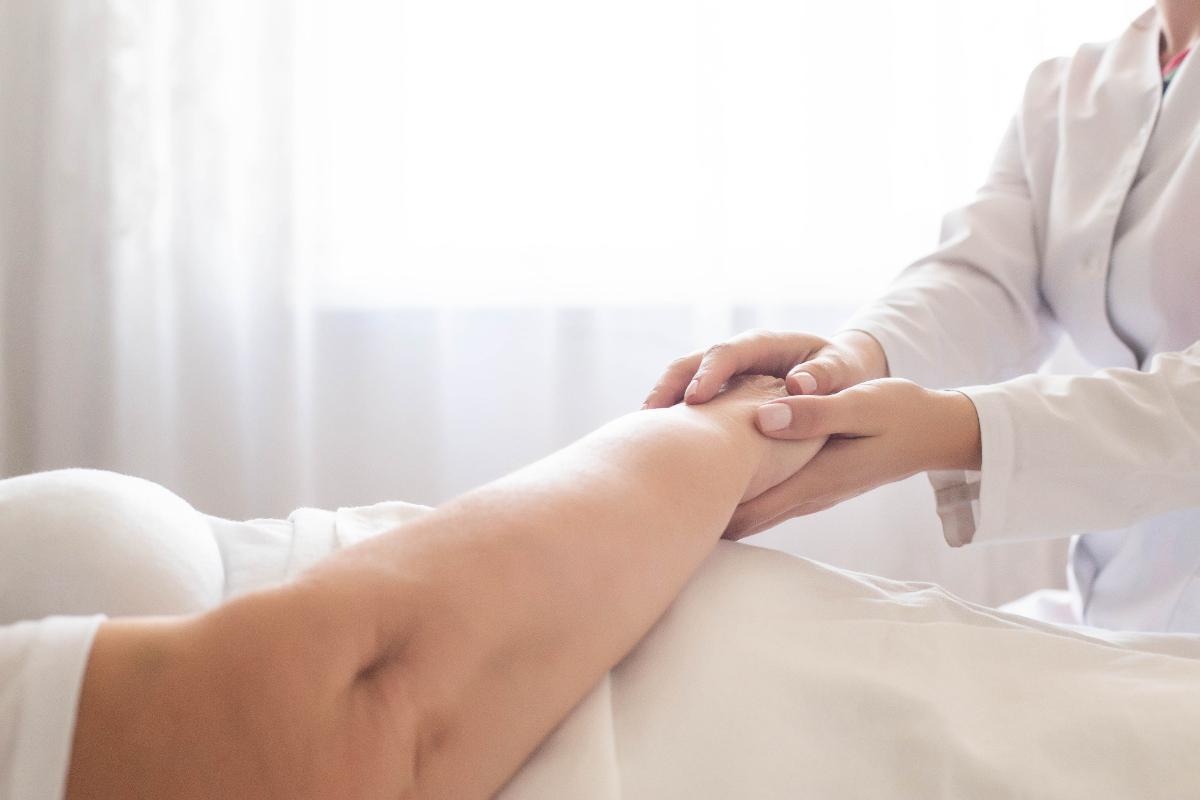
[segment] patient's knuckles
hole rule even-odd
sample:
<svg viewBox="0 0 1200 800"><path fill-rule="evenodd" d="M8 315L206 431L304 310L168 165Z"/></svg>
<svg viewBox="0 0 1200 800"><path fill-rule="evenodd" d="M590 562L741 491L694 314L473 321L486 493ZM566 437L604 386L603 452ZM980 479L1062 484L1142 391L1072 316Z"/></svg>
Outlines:
<svg viewBox="0 0 1200 800"><path fill-rule="evenodd" d="M729 383L731 387L744 387L752 391L758 391L773 396L784 396L779 393L785 391L783 379L769 375L757 374L745 374L734 377Z"/></svg>
<svg viewBox="0 0 1200 800"><path fill-rule="evenodd" d="M749 410L756 409L758 405L789 396L783 379L767 375L748 375L744 374L734 376L727 381L724 394L730 401L746 405Z"/></svg>

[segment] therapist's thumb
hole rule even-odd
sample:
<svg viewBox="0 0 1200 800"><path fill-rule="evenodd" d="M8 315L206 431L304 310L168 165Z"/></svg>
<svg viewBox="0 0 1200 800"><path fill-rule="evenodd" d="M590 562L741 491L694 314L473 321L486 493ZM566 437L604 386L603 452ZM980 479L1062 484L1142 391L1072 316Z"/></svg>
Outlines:
<svg viewBox="0 0 1200 800"><path fill-rule="evenodd" d="M855 427L852 397L847 395L825 396L793 396L776 400L757 407L757 427L765 436L781 439L802 439L852 433Z"/></svg>
<svg viewBox="0 0 1200 800"><path fill-rule="evenodd" d="M860 381L855 371L843 356L835 352L826 352L810 360L797 365L789 371L785 382L789 392L798 395L831 395Z"/></svg>

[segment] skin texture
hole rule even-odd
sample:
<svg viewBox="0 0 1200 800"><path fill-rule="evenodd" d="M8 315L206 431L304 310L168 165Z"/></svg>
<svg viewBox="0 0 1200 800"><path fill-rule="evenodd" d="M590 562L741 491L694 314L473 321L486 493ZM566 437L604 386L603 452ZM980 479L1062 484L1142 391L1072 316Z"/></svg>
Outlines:
<svg viewBox="0 0 1200 800"><path fill-rule="evenodd" d="M562 451L381 536L333 555L292 584L244 596L200 616L184 619L125 619L102 624L91 655L82 691L68 786L69 798L466 798L491 796L605 672L629 651L660 616L713 547L736 508L797 471L819 448L823 440L773 441L754 428L755 408L786 393L781 380L758 378L734 382L730 390L700 407L680 406L628 415Z"/></svg>

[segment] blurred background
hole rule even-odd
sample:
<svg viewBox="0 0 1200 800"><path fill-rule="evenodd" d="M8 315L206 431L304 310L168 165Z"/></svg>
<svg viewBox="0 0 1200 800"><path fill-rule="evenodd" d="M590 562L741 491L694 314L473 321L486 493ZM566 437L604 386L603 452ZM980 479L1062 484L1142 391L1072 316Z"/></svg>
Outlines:
<svg viewBox="0 0 1200 800"><path fill-rule="evenodd" d="M671 0L395 0L0 0L0 475L76 465L109 468L160 481L203 511L228 517L281 516L301 505L331 507L398 498L433 505L558 447L639 404L668 359L754 326L830 333L909 261L936 244L941 214L971 197L1036 62L1119 34L1149 0L865 0L854 2ZM942 541L928 486L920 476L776 529L751 541L889 577L934 580L967 597L990 604L1062 580L1063 542L950 549Z"/></svg>

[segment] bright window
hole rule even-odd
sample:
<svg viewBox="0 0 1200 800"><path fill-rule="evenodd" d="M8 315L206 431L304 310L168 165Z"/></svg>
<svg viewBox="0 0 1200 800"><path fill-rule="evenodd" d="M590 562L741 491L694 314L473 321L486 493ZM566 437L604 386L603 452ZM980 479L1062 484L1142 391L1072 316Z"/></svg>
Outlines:
<svg viewBox="0 0 1200 800"><path fill-rule="evenodd" d="M935 244L942 213L967 199L981 181L1030 71L1043 58L1073 52L1080 42L1115 38L1146 4L1122 0L1019 0L965 3L960 0L866 0L849 4L787 0L607 0L598 3L551 0L419 0L387 2L311 2L301 23L297 108L305 210L315 247L309 285L318 300L339 304L471 304L747 302L781 299L855 300L874 292L908 260Z"/></svg>

